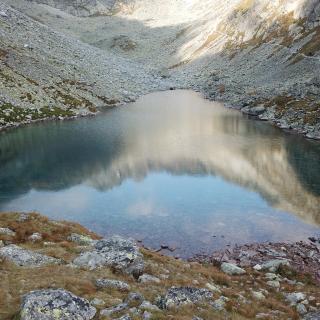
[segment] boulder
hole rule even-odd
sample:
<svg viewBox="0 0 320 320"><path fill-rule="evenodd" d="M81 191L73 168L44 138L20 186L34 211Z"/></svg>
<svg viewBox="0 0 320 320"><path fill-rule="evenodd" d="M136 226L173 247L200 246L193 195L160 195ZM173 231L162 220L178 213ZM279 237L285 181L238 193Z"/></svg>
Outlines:
<svg viewBox="0 0 320 320"><path fill-rule="evenodd" d="M0 248L0 257L4 258L13 263L19 266L30 267L38 267L49 264L58 264L62 262L61 260L48 256L29 250L20 247L16 245L10 245Z"/></svg>
<svg viewBox="0 0 320 320"><path fill-rule="evenodd" d="M141 294L136 292L132 292L128 294L128 295L124 301L126 303L130 305L130 306L134 305L135 306L139 306L144 300L144 296Z"/></svg>
<svg viewBox="0 0 320 320"><path fill-rule="evenodd" d="M230 263L223 262L221 266L221 270L225 273L229 275L241 275L246 273L247 272L243 269L234 264Z"/></svg>
<svg viewBox="0 0 320 320"><path fill-rule="evenodd" d="M99 288L118 289L116 290L123 291L129 291L130 289L130 285L125 282L117 280L109 279L97 279L96 282L96 286Z"/></svg>
<svg viewBox="0 0 320 320"><path fill-rule="evenodd" d="M276 272L279 268L281 266L290 266L289 261L286 259L273 259L275 260L271 260L262 264L261 267L262 270L268 270L272 272Z"/></svg>
<svg viewBox="0 0 320 320"><path fill-rule="evenodd" d="M42 240L42 235L39 233L34 233L28 237L28 240L32 242L37 242Z"/></svg>
<svg viewBox="0 0 320 320"><path fill-rule="evenodd" d="M94 244L98 241L94 240L88 236L75 233L73 233L68 236L67 240L78 244L84 246L94 245Z"/></svg>
<svg viewBox="0 0 320 320"><path fill-rule="evenodd" d="M198 303L210 300L213 296L212 292L206 289L202 289L190 287L171 287L167 292L165 296L159 301L159 307L162 309L167 309L173 307L178 307L183 305L192 304Z"/></svg>
<svg viewBox="0 0 320 320"><path fill-rule="evenodd" d="M217 311L221 311L225 309L225 305L226 303L229 299L227 297L221 296L219 299L215 300L212 304L213 309Z"/></svg>
<svg viewBox="0 0 320 320"><path fill-rule="evenodd" d="M129 305L126 303L120 303L120 304L101 310L100 315L103 316L107 316L109 317L116 313L121 312L129 308Z"/></svg>
<svg viewBox="0 0 320 320"><path fill-rule="evenodd" d="M314 311L306 314L305 316L304 314L303 320L319 320L320 318L320 310L316 311Z"/></svg>
<svg viewBox="0 0 320 320"><path fill-rule="evenodd" d="M11 236L15 236L16 233L10 229L9 228L5 228L1 227L0 230L0 235Z"/></svg>
<svg viewBox="0 0 320 320"><path fill-rule="evenodd" d="M57 320L55 319L64 320L76 319L79 320L88 320L93 319L96 313L96 309L86 300L75 295L70 292L63 289L50 289L46 290L41 290L33 291L24 296L21 308L20 317L21 320Z"/></svg>
<svg viewBox="0 0 320 320"><path fill-rule="evenodd" d="M295 305L300 302L306 299L306 295L304 293L300 292L292 292L294 293L289 293L286 295L286 299L290 304L291 305Z"/></svg>
<svg viewBox="0 0 320 320"><path fill-rule="evenodd" d="M142 283L147 283L151 282L160 283L161 281L160 279L154 276L148 274L144 274L139 277L138 281Z"/></svg>
<svg viewBox="0 0 320 320"><path fill-rule="evenodd" d="M87 267L91 269L94 269L105 266L112 268L113 270L121 272L125 274L130 274L137 278L143 273L144 267L144 262L143 257L134 241L130 239L125 239L119 236L114 236L108 239L103 239L96 242L94 246L94 249L83 253L74 260L73 264L80 267Z"/></svg>
<svg viewBox="0 0 320 320"><path fill-rule="evenodd" d="M160 311L160 309L155 305L153 305L150 301L144 300L146 301L143 301L139 307L141 309L151 311Z"/></svg>

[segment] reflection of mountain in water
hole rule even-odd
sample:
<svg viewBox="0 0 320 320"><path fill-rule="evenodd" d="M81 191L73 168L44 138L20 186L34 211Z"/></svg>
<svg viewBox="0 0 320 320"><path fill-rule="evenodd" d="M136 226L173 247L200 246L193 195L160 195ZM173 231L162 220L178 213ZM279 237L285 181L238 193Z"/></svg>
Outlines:
<svg viewBox="0 0 320 320"><path fill-rule="evenodd" d="M119 185L127 178L142 179L151 171L165 171L177 175L218 175L229 181L258 192L273 206L283 210L295 213L305 220L314 223L320 223L320 183L319 179L320 167L320 145L292 136L286 136L267 124L246 119L239 113L205 101L193 93L177 91L173 93L159 93L147 96L134 105L111 111L100 117L67 123L50 124L28 127L4 134L0 138L0 192L5 201L15 198L33 188L40 189L63 189L83 182L103 191Z"/></svg>

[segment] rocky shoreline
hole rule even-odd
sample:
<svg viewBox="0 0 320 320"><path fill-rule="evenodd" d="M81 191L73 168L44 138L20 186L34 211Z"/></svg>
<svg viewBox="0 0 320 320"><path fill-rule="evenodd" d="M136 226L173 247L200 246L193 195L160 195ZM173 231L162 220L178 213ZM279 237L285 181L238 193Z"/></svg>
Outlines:
<svg viewBox="0 0 320 320"><path fill-rule="evenodd" d="M319 239L311 238L309 243L281 244L254 244L216 252L210 257L195 257L192 262L176 259L139 247L134 240L115 236L104 239L75 223L50 220L36 213L0 213L0 311L1 319L18 319L22 320L41 319L47 320L60 319L120 319L124 320L153 319L252 319L319 319L320 313L319 271Z"/></svg>

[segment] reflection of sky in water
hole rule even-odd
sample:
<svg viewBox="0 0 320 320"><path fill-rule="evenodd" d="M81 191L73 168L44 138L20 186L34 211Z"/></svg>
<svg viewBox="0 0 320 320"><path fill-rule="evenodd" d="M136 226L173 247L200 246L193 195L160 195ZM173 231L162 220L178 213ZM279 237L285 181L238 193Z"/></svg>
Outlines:
<svg viewBox="0 0 320 320"><path fill-rule="evenodd" d="M248 191L234 184L223 181L220 177L175 176L165 173L155 173L149 175L142 181L127 180L119 187L114 188L106 192L98 191L91 187L83 184L69 189L55 192L49 192L32 190L12 203L5 206L3 210L22 210L29 211L35 209L57 219L65 219L77 221L104 235L115 234L131 235L156 248L160 243L168 243L172 246L182 247L176 253L196 252L219 248L227 244L242 243L254 241L266 241L271 239L275 241L296 240L309 236L318 230L314 227L306 225L290 214L272 209L257 193Z"/></svg>
<svg viewBox="0 0 320 320"><path fill-rule="evenodd" d="M289 135L266 123L248 119L236 111L224 108L219 104L202 99L196 93L185 91L171 91L149 95L128 106L111 110L95 118L35 125L8 132L0 135L0 210L38 211L55 218L78 221L97 232L106 235L116 233L133 236L155 247L164 242L181 247L180 253L220 248L230 243L272 240L298 240L319 232L320 218L320 143L309 141L299 136Z"/></svg>

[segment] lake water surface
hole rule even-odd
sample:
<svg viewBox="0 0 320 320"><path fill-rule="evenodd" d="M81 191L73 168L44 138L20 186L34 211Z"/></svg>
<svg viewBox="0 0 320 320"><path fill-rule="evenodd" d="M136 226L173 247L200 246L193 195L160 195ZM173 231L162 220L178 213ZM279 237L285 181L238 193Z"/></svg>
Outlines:
<svg viewBox="0 0 320 320"><path fill-rule="evenodd" d="M297 240L320 234L320 143L306 140L302 137L285 133L267 123L249 119L237 111L228 109L219 104L202 99L197 93L182 90L150 94L131 104L104 112L97 117L80 119L75 121L55 122L38 124L0 134L0 211L38 211L53 218L76 221L103 235L120 234L141 240L147 245L157 249L161 243L177 248L175 253L184 257L201 252L209 252L230 244L251 242Z"/></svg>

